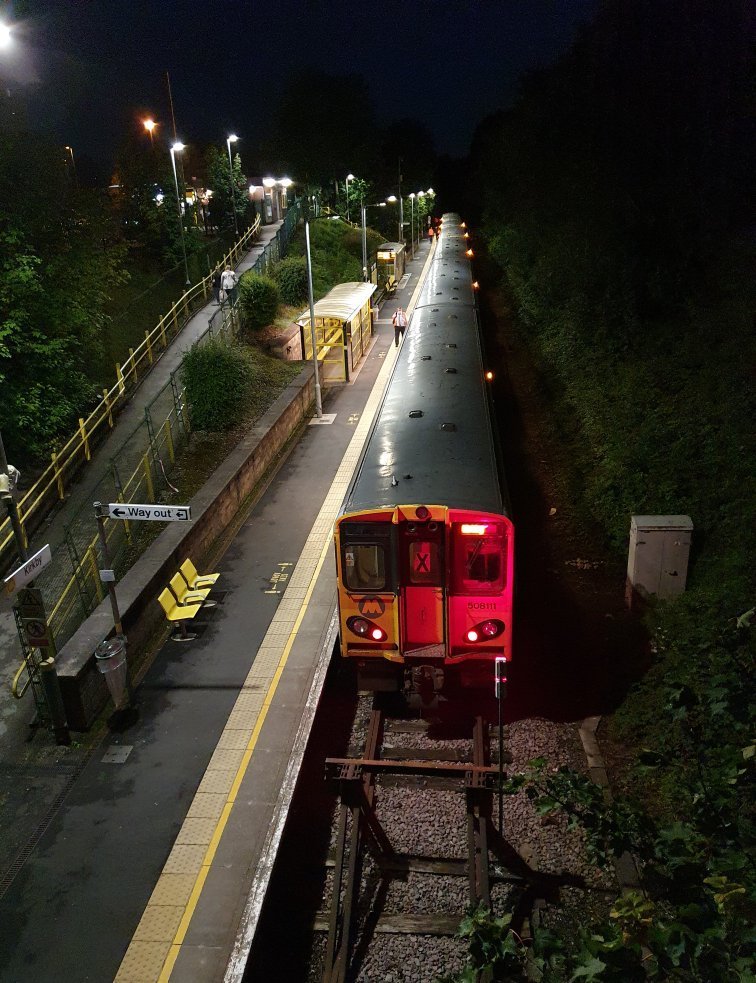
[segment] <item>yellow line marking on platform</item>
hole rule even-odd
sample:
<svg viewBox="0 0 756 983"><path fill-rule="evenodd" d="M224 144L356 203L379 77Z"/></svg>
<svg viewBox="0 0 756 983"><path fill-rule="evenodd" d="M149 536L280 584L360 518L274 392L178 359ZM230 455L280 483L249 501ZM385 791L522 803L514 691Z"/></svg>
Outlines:
<svg viewBox="0 0 756 983"><path fill-rule="evenodd" d="M332 547L332 528L386 387L398 350L391 345L318 516L312 526L299 561L293 569L281 602L264 637L217 745L244 751L237 769L218 767L226 756L214 753L193 800L179 834L141 920L142 931L136 930L115 979L115 983L166 983L170 979L234 805L324 563ZM407 308L408 320L414 310L430 259L429 255ZM197 874L186 873L186 868L196 867L198 851L205 848ZM174 931L177 907L184 911ZM144 940L144 927L149 924L151 940ZM192 821L201 818L211 820L205 824ZM190 878L194 878L187 896Z"/></svg>

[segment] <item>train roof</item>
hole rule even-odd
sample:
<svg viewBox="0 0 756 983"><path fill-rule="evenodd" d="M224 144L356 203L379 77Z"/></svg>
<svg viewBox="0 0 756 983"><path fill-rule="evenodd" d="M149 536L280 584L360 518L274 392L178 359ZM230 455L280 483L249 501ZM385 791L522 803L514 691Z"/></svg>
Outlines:
<svg viewBox="0 0 756 983"><path fill-rule="evenodd" d="M473 304L458 301L416 309L357 474L343 507L345 512L410 504L444 505L497 513L506 512L500 484L479 340L477 310Z"/></svg>

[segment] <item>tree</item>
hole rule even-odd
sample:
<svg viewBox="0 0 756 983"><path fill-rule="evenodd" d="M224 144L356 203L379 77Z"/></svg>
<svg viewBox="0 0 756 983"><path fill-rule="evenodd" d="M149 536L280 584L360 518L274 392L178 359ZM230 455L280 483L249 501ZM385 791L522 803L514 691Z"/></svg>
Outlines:
<svg viewBox="0 0 756 983"><path fill-rule="evenodd" d="M231 170L229 166L228 154L218 147L210 146L205 153L205 162L208 179L208 188L213 191L210 203L211 223L218 228L234 229L233 215L235 211L240 227L245 224L249 206L248 181L242 170L241 158L238 153L232 155L233 167L233 186L231 180Z"/></svg>
<svg viewBox="0 0 756 983"><path fill-rule="evenodd" d="M84 370L99 348L109 288L125 279L123 264L125 250L104 198L97 192L76 190L70 179L62 149L33 134L10 129L0 146L0 371L3 398L0 407L0 424L11 456L18 462L43 459L59 433L71 426L92 394L92 385Z"/></svg>

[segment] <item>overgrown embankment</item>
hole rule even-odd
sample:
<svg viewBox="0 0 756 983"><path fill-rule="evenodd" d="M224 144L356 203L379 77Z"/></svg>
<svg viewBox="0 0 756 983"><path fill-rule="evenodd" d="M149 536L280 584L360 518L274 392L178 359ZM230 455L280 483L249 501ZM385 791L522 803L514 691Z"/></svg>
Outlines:
<svg viewBox="0 0 756 983"><path fill-rule="evenodd" d="M604 740L624 745L624 765L613 778L643 803L651 825L624 839L646 863L648 906L616 916L623 941L652 946L654 979L746 979L743 944L754 902L753 819L747 781L754 758L750 686L756 655L752 623L756 582L756 456L752 434L755 398L751 240L743 217L750 182L742 163L749 159L748 132L738 123L747 108L747 26L737 5L685 3L661 20L655 5L644 2L630 25L621 4L608 3L564 61L531 79L513 112L490 120L479 130L474 157L475 187L485 187L484 229L490 254L504 272L524 336L550 390L555 419L574 450L571 500L602 527L613 550L625 553L631 514L690 514L695 530L687 593L677 602L650 606L647 621L655 652L654 664L610 722ZM627 966L615 978L605 966L593 979L631 979ZM592 955L611 961L605 949Z"/></svg>

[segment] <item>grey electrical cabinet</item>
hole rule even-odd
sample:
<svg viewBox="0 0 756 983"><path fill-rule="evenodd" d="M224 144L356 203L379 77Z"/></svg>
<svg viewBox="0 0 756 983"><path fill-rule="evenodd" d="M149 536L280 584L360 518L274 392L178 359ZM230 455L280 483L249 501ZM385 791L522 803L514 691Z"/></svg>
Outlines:
<svg viewBox="0 0 756 983"><path fill-rule="evenodd" d="M688 515L660 516L638 515L631 517L630 541L628 562L626 599L631 606L634 600L645 599L652 595L664 599L673 598L685 590L693 523Z"/></svg>

